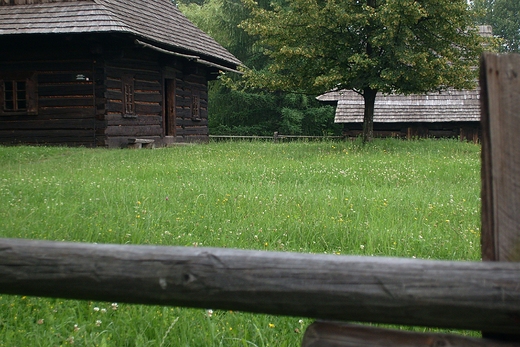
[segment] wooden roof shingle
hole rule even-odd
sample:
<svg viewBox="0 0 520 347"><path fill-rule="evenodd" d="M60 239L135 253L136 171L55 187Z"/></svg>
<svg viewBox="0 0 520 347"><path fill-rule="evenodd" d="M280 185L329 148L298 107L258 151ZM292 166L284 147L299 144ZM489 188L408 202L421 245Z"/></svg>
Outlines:
<svg viewBox="0 0 520 347"><path fill-rule="evenodd" d="M206 59L234 68L241 65L240 61L208 35L198 28L184 16L171 0L77 0L73 1L27 0L16 0L19 5L8 5L7 0L0 0L0 35L38 34L79 33L94 33L113 32L134 34L137 38L175 52L195 54L202 56Z"/></svg>
<svg viewBox="0 0 520 347"><path fill-rule="evenodd" d="M375 101L374 122L379 123L436 122L443 122L480 121L480 115L479 90L455 90L451 89L440 93L433 93L417 95L386 95L378 94ZM320 95L317 99L324 102L337 102L335 117L335 123L363 123L364 103L363 97L353 91L347 90L341 90Z"/></svg>

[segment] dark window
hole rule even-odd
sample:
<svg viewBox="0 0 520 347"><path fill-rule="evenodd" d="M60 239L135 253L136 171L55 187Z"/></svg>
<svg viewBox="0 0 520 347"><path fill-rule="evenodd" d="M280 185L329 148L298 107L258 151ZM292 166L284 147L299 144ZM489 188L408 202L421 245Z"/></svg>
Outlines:
<svg viewBox="0 0 520 347"><path fill-rule="evenodd" d="M27 86L25 81L5 81L4 84L4 97L3 95L4 103L3 107L6 112L27 111Z"/></svg>
<svg viewBox="0 0 520 347"><path fill-rule="evenodd" d="M200 100L199 95L195 94L193 94L192 97L192 104L191 111L192 115L191 115L193 120L200 120Z"/></svg>
<svg viewBox="0 0 520 347"><path fill-rule="evenodd" d="M36 115L38 114L38 101L37 78L37 74L21 73L4 73L6 74L0 77L0 116Z"/></svg>
<svg viewBox="0 0 520 347"><path fill-rule="evenodd" d="M122 77L123 107L123 116L135 116L135 108L134 85L134 80L133 76L126 75Z"/></svg>
<svg viewBox="0 0 520 347"><path fill-rule="evenodd" d="M129 114L133 114L134 112L134 93L133 86L129 84L125 84L124 88L125 106L125 113Z"/></svg>

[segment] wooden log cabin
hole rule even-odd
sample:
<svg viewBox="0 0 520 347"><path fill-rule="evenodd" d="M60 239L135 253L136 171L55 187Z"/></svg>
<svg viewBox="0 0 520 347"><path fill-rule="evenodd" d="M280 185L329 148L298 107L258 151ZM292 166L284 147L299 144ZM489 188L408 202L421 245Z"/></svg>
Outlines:
<svg viewBox="0 0 520 347"><path fill-rule="evenodd" d="M130 145L152 144L162 146L178 143L207 141L209 137L208 126L208 81L216 78L221 71L236 71L241 62L182 15L171 0L0 0L0 106L0 144L50 144L76 146L120 148Z"/></svg>

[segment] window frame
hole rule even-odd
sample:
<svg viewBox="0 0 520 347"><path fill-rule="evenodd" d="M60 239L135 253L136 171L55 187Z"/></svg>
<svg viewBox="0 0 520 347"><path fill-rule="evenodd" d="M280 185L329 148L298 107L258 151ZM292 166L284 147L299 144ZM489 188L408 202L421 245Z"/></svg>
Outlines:
<svg viewBox="0 0 520 347"><path fill-rule="evenodd" d="M121 93L122 91L122 105L123 107L122 114L124 118L136 118L137 116L135 108L135 81L133 75L123 75L121 80L122 82Z"/></svg>
<svg viewBox="0 0 520 347"><path fill-rule="evenodd" d="M198 91L194 90L193 92L192 90L191 105L191 117L192 121L201 121L200 106L200 95Z"/></svg>
<svg viewBox="0 0 520 347"><path fill-rule="evenodd" d="M0 116L23 116L38 115L38 99L36 74L10 73L12 74L0 74ZM24 83L25 93L24 99L20 98L18 91L19 88L18 83ZM25 107L20 107L19 101L24 100ZM7 107L7 101L12 102L12 107ZM6 90L6 87L11 83L11 90ZM9 99L7 94L10 92L12 94Z"/></svg>

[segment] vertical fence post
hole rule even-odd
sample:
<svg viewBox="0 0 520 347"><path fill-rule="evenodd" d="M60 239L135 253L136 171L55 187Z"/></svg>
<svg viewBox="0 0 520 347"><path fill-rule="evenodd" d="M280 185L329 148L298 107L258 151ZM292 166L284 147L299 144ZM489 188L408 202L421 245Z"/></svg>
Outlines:
<svg viewBox="0 0 520 347"><path fill-rule="evenodd" d="M482 224L481 233L482 257L484 261L520 261L520 55L516 54L505 55L485 54L481 60L480 72L481 94L482 154ZM488 337L494 337L516 341L520 341L520 335L494 336L484 333Z"/></svg>

